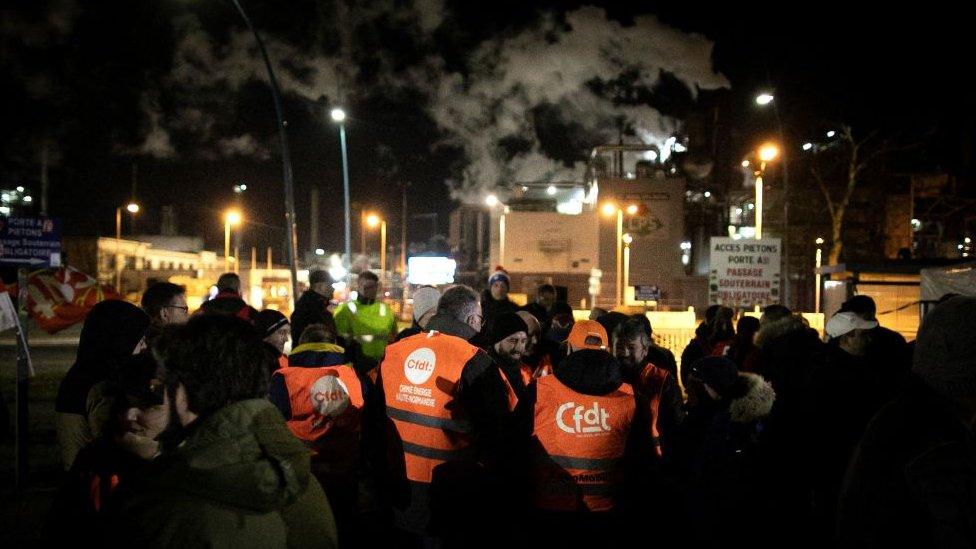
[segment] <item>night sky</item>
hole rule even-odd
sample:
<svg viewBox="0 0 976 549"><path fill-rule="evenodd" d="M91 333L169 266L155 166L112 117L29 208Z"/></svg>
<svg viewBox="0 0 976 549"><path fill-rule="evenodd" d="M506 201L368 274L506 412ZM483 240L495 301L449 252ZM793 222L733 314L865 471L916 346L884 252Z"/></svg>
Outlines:
<svg viewBox="0 0 976 549"><path fill-rule="evenodd" d="M843 122L858 130L897 133L925 141L912 155L912 169L942 169L973 176L974 98L968 87L968 35L960 9L932 3L853 12L852 2L755 4L712 9L700 3L658 3L500 2L486 3L380 1L353 3L246 1L244 5L264 36L283 87L294 169L301 249L308 248L308 189L317 184L322 198L321 242L327 250L341 247L342 194L337 129L326 119L329 106L343 103L348 111L352 199L399 219L399 182L410 182L410 213L437 213L444 233L452 196L476 198L497 181L555 181L573 178L589 147L617 138L621 119L631 139L659 142L680 129L683 115L703 105L719 105L732 148L743 151L776 130L771 111L759 111L751 101L758 89L774 89L789 141L796 146ZM139 232L158 232L162 205L174 205L181 233L203 235L214 250L222 240L221 212L234 201L232 185L245 182L246 246L284 246L280 153L270 95L256 46L229 1L88 1L6 1L0 9L0 68L7 96L3 103L1 187L26 186L39 196L40 151L45 140L50 150L50 214L63 220L65 234L114 234L114 208L130 198L133 163L138 167ZM415 219L408 228L421 241L431 224Z"/></svg>

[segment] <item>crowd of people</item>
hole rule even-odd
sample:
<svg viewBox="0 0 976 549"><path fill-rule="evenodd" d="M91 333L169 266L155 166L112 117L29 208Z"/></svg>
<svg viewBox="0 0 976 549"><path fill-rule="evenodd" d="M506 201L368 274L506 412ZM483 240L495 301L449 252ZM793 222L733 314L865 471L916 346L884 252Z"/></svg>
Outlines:
<svg viewBox="0 0 976 549"><path fill-rule="evenodd" d="M522 308L509 299L510 279L499 267L481 295L465 285L419 288L413 295L413 324L398 332L394 312L381 298L378 276L360 273L356 298L335 307L329 275L315 270L290 319L276 310L256 311L243 300L237 275L221 275L216 296L190 315L183 287L163 282L148 288L139 307L122 301L102 301L90 311L80 336L77 360L61 383L56 405L65 476L45 532L49 541L133 546L306 547L423 547L612 545L642 541L662 546L974 547L976 538L976 298L948 297L926 316L916 342L879 326L873 300L855 295L825 324L826 341L799 315L780 305L767 306L759 320L720 306L710 307L678 362L669 350L657 344L647 315L598 310L578 321L552 285L539 286L532 302Z"/></svg>

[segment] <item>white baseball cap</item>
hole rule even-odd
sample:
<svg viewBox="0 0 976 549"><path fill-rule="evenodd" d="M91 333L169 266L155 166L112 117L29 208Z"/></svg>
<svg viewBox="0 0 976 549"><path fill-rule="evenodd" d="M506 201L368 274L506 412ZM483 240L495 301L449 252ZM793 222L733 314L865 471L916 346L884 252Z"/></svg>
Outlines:
<svg viewBox="0 0 976 549"><path fill-rule="evenodd" d="M828 320L825 329L826 334L831 338L837 338L857 329L872 329L878 326L878 322L873 320L866 320L852 312L842 312L836 314Z"/></svg>

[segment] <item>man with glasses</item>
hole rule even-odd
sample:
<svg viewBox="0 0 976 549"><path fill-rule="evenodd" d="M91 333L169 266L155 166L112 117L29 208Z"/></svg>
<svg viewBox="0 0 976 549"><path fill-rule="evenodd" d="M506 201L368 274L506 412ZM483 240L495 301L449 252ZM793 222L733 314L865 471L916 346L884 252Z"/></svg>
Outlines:
<svg viewBox="0 0 976 549"><path fill-rule="evenodd" d="M147 338L147 343L151 344L165 325L186 323L189 318L185 287L168 282L157 282L150 285L142 297L141 308L150 316L150 326Z"/></svg>

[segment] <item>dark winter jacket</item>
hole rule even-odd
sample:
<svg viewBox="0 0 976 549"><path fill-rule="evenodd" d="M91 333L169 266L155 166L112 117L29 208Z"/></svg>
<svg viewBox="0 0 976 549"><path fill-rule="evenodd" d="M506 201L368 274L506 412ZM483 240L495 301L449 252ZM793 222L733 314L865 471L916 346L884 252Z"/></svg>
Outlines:
<svg viewBox="0 0 976 549"><path fill-rule="evenodd" d="M128 484L148 468L149 462L122 448L108 437L102 437L94 441L79 452L71 468L67 473L51 508L43 534L47 546L77 544L82 540L98 543L107 536L106 518L102 511L111 506L119 485Z"/></svg>
<svg viewBox="0 0 976 549"><path fill-rule="evenodd" d="M171 454L162 456L152 463L152 469L118 496L114 514L113 545L132 547L223 547L239 549L255 547L337 547L336 529L331 509L322 489L311 473L308 450L287 429L278 411L265 399L253 399L233 403L198 421L187 437Z"/></svg>
<svg viewBox="0 0 976 549"><path fill-rule="evenodd" d="M939 394L918 378L910 378L905 392L882 410L870 423L853 457L839 503L838 522L839 546L844 548L873 549L893 547L976 548L976 439L973 428L973 411Z"/></svg>
<svg viewBox="0 0 976 549"><path fill-rule="evenodd" d="M482 324L481 333L485 338L490 337L492 327L496 318L506 313L514 313L518 311L518 305L513 302L506 297L504 300L497 300L492 297L489 288L482 292L481 298L483 322Z"/></svg>
<svg viewBox="0 0 976 549"><path fill-rule="evenodd" d="M764 507L770 504L770 497L762 489L766 485L760 460L759 437L763 421L771 411L776 396L771 385L759 376L751 373L739 373L746 389L742 396L720 401L706 400L691 408L682 428L680 451L687 490L686 498L688 515L695 527L689 530L690 546L703 547L729 547L762 546L757 540L764 530L752 531L747 525L764 515Z"/></svg>
<svg viewBox="0 0 976 549"><path fill-rule="evenodd" d="M217 294L214 298L203 303L199 311L200 314L219 314L237 317L252 323L258 312L246 303L239 294L228 292L223 292Z"/></svg>
<svg viewBox="0 0 976 549"><path fill-rule="evenodd" d="M318 324L327 323L327 318L333 315L327 310L328 302L323 296L312 290L306 290L299 299L291 316L291 327L292 339L296 342L300 340L302 334L307 326L314 324Z"/></svg>
<svg viewBox="0 0 976 549"><path fill-rule="evenodd" d="M857 444L863 435L870 420L891 398L888 389L889 376L885 372L891 364L879 364L870 356L856 357L831 343L826 345L826 361L813 370L807 414L810 435L807 453L817 466L812 472L815 522L824 527L824 536L828 540L832 534L836 505L845 471Z"/></svg>

